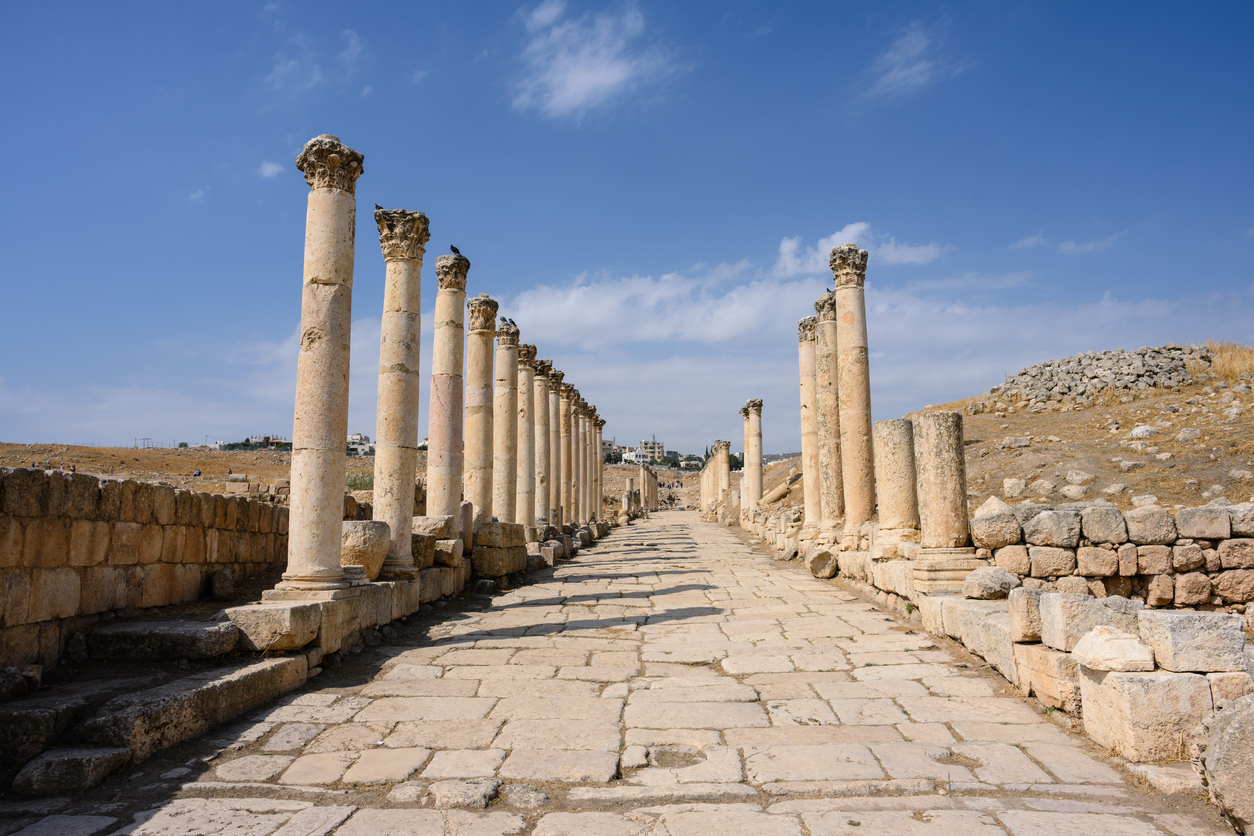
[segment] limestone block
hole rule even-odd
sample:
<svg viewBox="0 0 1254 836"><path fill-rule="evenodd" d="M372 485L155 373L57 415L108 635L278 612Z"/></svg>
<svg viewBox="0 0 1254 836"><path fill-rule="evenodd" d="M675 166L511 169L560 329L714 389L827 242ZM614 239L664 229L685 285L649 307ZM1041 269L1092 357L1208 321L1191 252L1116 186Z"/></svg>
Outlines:
<svg viewBox="0 0 1254 836"><path fill-rule="evenodd" d="M1177 532L1175 522L1170 513L1157 505L1146 505L1128 512L1124 515L1128 530L1128 540L1138 545L1164 545L1173 543L1177 538Z"/></svg>
<svg viewBox="0 0 1254 836"><path fill-rule="evenodd" d="M393 599L396 594L396 582L381 581L366 585L360 588L361 595L359 608L360 616L360 624L361 628L376 627L392 621Z"/></svg>
<svg viewBox="0 0 1254 836"><path fill-rule="evenodd" d="M1167 670L1176 672L1245 671L1244 635L1241 615L1216 612L1160 611L1144 610L1138 614L1140 636L1153 650L1159 666Z"/></svg>
<svg viewBox="0 0 1254 836"><path fill-rule="evenodd" d="M832 578L836 575L839 567L837 554L827 547L816 547L806 556L806 567L814 577L824 579Z"/></svg>
<svg viewBox="0 0 1254 836"><path fill-rule="evenodd" d="M1198 606L1209 602L1212 592L1212 580L1202 572L1190 572L1176 575L1174 579L1174 602L1183 606Z"/></svg>
<svg viewBox="0 0 1254 836"><path fill-rule="evenodd" d="M1080 664L1092 670L1101 671L1151 671L1155 668L1153 651L1136 636L1106 625L1099 625L1084 635L1076 645L1072 655Z"/></svg>
<svg viewBox="0 0 1254 836"><path fill-rule="evenodd" d="M1178 760L1187 756L1187 741L1191 732L1212 709L1209 681L1202 675L1165 672L1108 672L1091 670L1081 667L1080 676L1084 727L1087 734L1101 745L1136 763Z"/></svg>
<svg viewBox="0 0 1254 836"><path fill-rule="evenodd" d="M0 627L9 627L26 624L30 621L31 585L31 573L27 571L16 571L0 574Z"/></svg>
<svg viewBox="0 0 1254 836"><path fill-rule="evenodd" d="M1079 665L1072 654L1050 648L1042 644L1019 643L1014 645L1013 651L1019 678L1018 682L1021 692L1034 694L1041 703L1067 712L1075 717L1081 713L1081 698Z"/></svg>
<svg viewBox="0 0 1254 836"><path fill-rule="evenodd" d="M1241 603L1254 601L1254 569L1235 569L1220 572L1214 581L1214 591L1227 603Z"/></svg>
<svg viewBox="0 0 1254 836"><path fill-rule="evenodd" d="M110 624L93 630L87 635L88 648L93 658L105 660L138 661L156 661L180 659L196 660L213 658L227 653L234 649L240 638L240 631L233 622L144 621Z"/></svg>
<svg viewBox="0 0 1254 836"><path fill-rule="evenodd" d="M414 534L423 534L433 536L436 540L452 539L458 535L457 517L450 515L440 515L438 516L414 516L412 522Z"/></svg>
<svg viewBox="0 0 1254 836"><path fill-rule="evenodd" d="M1040 600L1044 590L1019 587L1011 590L1008 595L1008 606L1010 637L1013 642L1034 642L1040 640L1041 632Z"/></svg>
<svg viewBox="0 0 1254 836"><path fill-rule="evenodd" d="M526 566L526 552L525 545L497 548L481 546L476 546L471 556L474 568L477 574L483 577L492 578L504 576L525 570Z"/></svg>
<svg viewBox="0 0 1254 836"><path fill-rule="evenodd" d="M464 539L460 538L445 540L436 541L433 558L434 564L439 566L456 567L462 565L464 552Z"/></svg>
<svg viewBox="0 0 1254 836"><path fill-rule="evenodd" d="M45 503L47 498L49 477L45 471L39 469L17 468L5 468L3 474L3 486L0 492L0 507L5 515L23 517L37 517L45 514Z"/></svg>
<svg viewBox="0 0 1254 836"><path fill-rule="evenodd" d="M64 566L70 546L70 522L62 517L46 517L26 521L21 561L21 565L34 568L53 569Z"/></svg>
<svg viewBox="0 0 1254 836"><path fill-rule="evenodd" d="M1232 516L1226 507L1209 507L1190 508L1178 510L1175 515L1175 520L1178 536L1182 538L1216 540L1226 539L1232 535Z"/></svg>
<svg viewBox="0 0 1254 836"><path fill-rule="evenodd" d="M299 649L315 639L321 626L322 614L319 602L297 601L276 601L248 605L224 610L227 616L240 632L240 645L246 649L255 651Z"/></svg>
<svg viewBox="0 0 1254 836"><path fill-rule="evenodd" d="M1152 607L1165 607L1174 602L1174 578L1170 575L1157 575L1151 577L1146 589L1146 605Z"/></svg>
<svg viewBox="0 0 1254 836"><path fill-rule="evenodd" d="M1187 572L1205 566L1206 560L1202 548L1195 544L1186 544L1172 546L1172 569L1177 572Z"/></svg>
<svg viewBox="0 0 1254 836"><path fill-rule="evenodd" d="M984 560L974 557L972 549L927 549L920 551L920 556L913 561L913 584L917 594L947 594L960 592L965 578L975 569L988 564Z"/></svg>
<svg viewBox="0 0 1254 836"><path fill-rule="evenodd" d="M365 607L363 592L370 587L362 587L357 596L318 601L321 618L318 627L317 643L325 653L334 653L361 630Z"/></svg>
<svg viewBox="0 0 1254 836"><path fill-rule="evenodd" d="M481 545L491 548L501 548L524 547L526 543L524 526L520 524L504 522L482 522L474 535L476 548Z"/></svg>
<svg viewBox="0 0 1254 836"><path fill-rule="evenodd" d="M1231 506L1226 509L1229 514L1231 522L1231 537L1254 537L1254 503L1247 503Z"/></svg>
<svg viewBox="0 0 1254 836"><path fill-rule="evenodd" d="M1245 833L1254 832L1254 782L1249 767L1254 760L1254 698L1246 697L1219 711L1209 724L1200 766L1213 802Z"/></svg>
<svg viewBox="0 0 1254 836"><path fill-rule="evenodd" d="M978 548L997 549L1021 542L1023 531L1017 518L1010 510L999 513L989 513L975 517L971 522L971 533L973 544Z"/></svg>
<svg viewBox="0 0 1254 836"><path fill-rule="evenodd" d="M558 539L550 539L542 542L542 548L551 550L552 556L554 560L563 559L567 556L563 542Z"/></svg>
<svg viewBox="0 0 1254 836"><path fill-rule="evenodd" d="M1247 672L1213 672L1205 674L1210 683L1212 698L1217 710L1221 708L1221 703L1236 700L1254 693L1254 676Z"/></svg>
<svg viewBox="0 0 1254 836"><path fill-rule="evenodd" d="M987 566L976 569L968 575L963 584L962 593L963 597L970 599L998 599L1006 597L1011 590L1021 585L1019 578L996 566Z"/></svg>
<svg viewBox="0 0 1254 836"><path fill-rule="evenodd" d="M77 570L69 568L59 569L35 569L30 571L30 596L28 621L34 623L56 618L67 618L78 614L81 592L81 580Z"/></svg>
<svg viewBox="0 0 1254 836"><path fill-rule="evenodd" d="M1162 545L1154 546L1137 546L1138 557L1137 562L1138 574L1149 575L1165 574L1172 570L1173 551L1170 547Z"/></svg>
<svg viewBox="0 0 1254 836"><path fill-rule="evenodd" d="M1077 551L1077 574L1086 577L1107 577L1117 575L1119 567L1118 553L1114 550L1094 547L1080 547Z"/></svg>
<svg viewBox="0 0 1254 836"><path fill-rule="evenodd" d="M1045 511L1036 515L1023 526L1025 539L1030 545L1071 549L1077 547L1080 536L1080 515L1069 511Z"/></svg>
<svg viewBox="0 0 1254 836"><path fill-rule="evenodd" d="M76 793L99 784L110 774L125 765L132 756L128 749L116 747L98 747L100 748L56 749L47 751L25 765L13 781L13 789L22 795L37 796Z"/></svg>
<svg viewBox="0 0 1254 836"><path fill-rule="evenodd" d="M1234 538L1220 542L1218 550L1222 568L1227 569L1249 569L1254 568L1254 538Z"/></svg>
<svg viewBox="0 0 1254 836"><path fill-rule="evenodd" d="M956 598L951 605L948 601L945 608L945 626L955 628L959 638L970 650L983 658L1013 684L1018 684L1018 675L1014 657L1014 644L1011 640L1009 616L1006 603L1001 601L985 601Z"/></svg>
<svg viewBox="0 0 1254 836"><path fill-rule="evenodd" d="M1110 625L1129 633L1138 634L1137 613L1144 607L1140 601L1114 597L1099 600L1087 595L1047 592L1040 597L1041 635L1043 643L1055 649L1070 652L1083 635L1099 625Z"/></svg>
<svg viewBox="0 0 1254 836"><path fill-rule="evenodd" d="M1098 503L1085 508L1080 512L1082 533L1085 538L1095 543L1121 544L1127 541L1127 526L1123 515L1115 505L1107 503Z"/></svg>
<svg viewBox="0 0 1254 836"><path fill-rule="evenodd" d="M428 568L434 565L437 540L435 536L428 534L422 534L414 533L411 540L411 553L415 568L421 569Z"/></svg>
<svg viewBox="0 0 1254 836"><path fill-rule="evenodd" d="M386 522L370 520L342 522L341 539L340 564L344 566L357 565L364 567L367 578L372 581L377 578L384 562L390 542L390 526Z"/></svg>
<svg viewBox="0 0 1254 836"><path fill-rule="evenodd" d="M1013 574L1027 576L1031 574L1031 565L1027 547L1022 545L1012 545L997 549L994 553L994 560L996 565Z"/></svg>
<svg viewBox="0 0 1254 836"><path fill-rule="evenodd" d="M1032 577L1056 577L1074 574L1076 567L1076 552L1071 549L1045 546L1031 546L1028 551L1030 560Z"/></svg>
<svg viewBox="0 0 1254 836"><path fill-rule="evenodd" d="M437 600L443 596L443 573L453 571L445 567L437 567L425 569L420 572L420 603L429 603Z"/></svg>

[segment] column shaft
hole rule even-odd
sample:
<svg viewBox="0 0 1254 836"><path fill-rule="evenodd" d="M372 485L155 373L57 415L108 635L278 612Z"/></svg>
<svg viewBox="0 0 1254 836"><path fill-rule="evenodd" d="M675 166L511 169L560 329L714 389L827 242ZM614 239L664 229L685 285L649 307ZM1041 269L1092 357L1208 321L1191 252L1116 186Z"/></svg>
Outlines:
<svg viewBox="0 0 1254 836"><path fill-rule="evenodd" d="M438 289L434 312L434 337L429 412L427 482L427 514L431 516L452 516L459 531L464 463L463 444L463 385L465 286L469 262L463 255L443 255L436 258Z"/></svg>
<svg viewBox="0 0 1254 836"><path fill-rule="evenodd" d="M572 482L573 470L572 447L572 410L573 386L564 383L560 391L560 432L561 454L560 512L559 514L560 524L572 523Z"/></svg>
<svg viewBox="0 0 1254 836"><path fill-rule="evenodd" d="M798 349L800 388L800 418L804 508L803 527L811 531L819 525L821 518L821 487L817 428L816 373L815 330L817 317L806 317L798 322Z"/></svg>
<svg viewBox="0 0 1254 836"><path fill-rule="evenodd" d="M874 457L878 506L878 520L880 529L918 529L920 524L915 480L916 466L914 451L914 428L911 419L881 420L873 424Z"/></svg>
<svg viewBox="0 0 1254 836"><path fill-rule="evenodd" d="M533 393L533 399L536 422L535 427L535 494L533 518L533 524L539 526L547 525L549 518L550 461L550 417L549 413L550 387L549 373L552 362L545 360L536 361L536 370Z"/></svg>
<svg viewBox="0 0 1254 836"><path fill-rule="evenodd" d="M874 513L875 504L868 347L864 292L867 252L850 243L832 250L830 262L836 281L837 333L840 440L845 502L846 534L852 533Z"/></svg>
<svg viewBox="0 0 1254 836"><path fill-rule="evenodd" d="M493 513L501 522L515 523L517 497L518 405L518 345L519 333L516 326L504 321L497 329L497 340L494 400L493 437Z"/></svg>
<svg viewBox="0 0 1254 836"><path fill-rule="evenodd" d="M951 549L968 547L969 523L967 509L965 459L962 415L956 412L926 411L913 416L913 435L917 484L918 506L922 534L921 545L923 549Z"/></svg>
<svg viewBox="0 0 1254 836"><path fill-rule="evenodd" d="M840 396L838 377L838 342L839 336L835 293L827 292L815 304L817 318L815 330L815 386L817 410L818 469L820 485L820 504L821 526L826 529L833 528L845 512L843 465L841 449Z"/></svg>
<svg viewBox="0 0 1254 836"><path fill-rule="evenodd" d="M294 417L288 564L279 588L306 590L332 590L348 586L339 561L345 485L352 287L354 262L355 182L362 172L363 155L341 144L337 137L323 135L307 142L296 162L311 188L308 196L297 379Z"/></svg>
<svg viewBox="0 0 1254 836"><path fill-rule="evenodd" d="M524 344L519 346L518 370L517 435L516 511L514 521L523 525L529 535L535 530L535 484L536 418L534 400L536 346Z"/></svg>
<svg viewBox="0 0 1254 836"><path fill-rule="evenodd" d="M493 354L495 331L495 320L498 304L484 293L468 301L469 321L466 357L465 455L465 468L463 476L463 491L466 499L474 505L476 518L490 519L493 514L493 421L494 415L493 392Z"/></svg>
<svg viewBox="0 0 1254 836"><path fill-rule="evenodd" d="M375 212L386 268L378 383L375 468L373 494L374 519L388 523L391 539L383 571L412 570L414 565L411 542L416 472L421 379L419 374L422 258L428 236L428 219L420 212L380 209Z"/></svg>
<svg viewBox="0 0 1254 836"><path fill-rule="evenodd" d="M548 515L549 525L562 526L561 509L562 448L561 439L561 391L564 374L555 370L550 376L549 405L550 439L550 454Z"/></svg>

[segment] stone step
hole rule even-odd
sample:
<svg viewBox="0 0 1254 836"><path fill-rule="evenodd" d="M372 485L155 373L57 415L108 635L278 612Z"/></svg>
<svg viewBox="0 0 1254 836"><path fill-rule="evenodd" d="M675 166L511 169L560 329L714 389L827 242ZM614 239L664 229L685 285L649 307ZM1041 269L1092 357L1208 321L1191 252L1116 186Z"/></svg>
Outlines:
<svg viewBox="0 0 1254 836"><path fill-rule="evenodd" d="M179 660L204 660L224 655L235 649L240 637L240 630L230 622L150 621L139 621L112 624L93 630L87 637L89 653L94 659L138 662Z"/></svg>
<svg viewBox="0 0 1254 836"><path fill-rule="evenodd" d="M304 655L234 665L191 676L154 688L117 697L104 704L96 714L81 725L79 733L95 745L127 748L135 760L143 760L157 751L194 737L266 703L304 684L307 677L307 661Z"/></svg>

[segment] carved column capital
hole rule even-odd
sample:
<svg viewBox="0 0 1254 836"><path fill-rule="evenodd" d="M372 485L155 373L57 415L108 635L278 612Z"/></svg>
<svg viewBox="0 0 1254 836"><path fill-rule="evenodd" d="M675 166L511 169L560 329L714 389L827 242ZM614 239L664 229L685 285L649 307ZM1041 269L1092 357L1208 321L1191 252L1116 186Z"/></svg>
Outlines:
<svg viewBox="0 0 1254 836"><path fill-rule="evenodd" d="M823 294L814 304L818 322L835 321L837 308L836 299L836 294L832 291L828 291Z"/></svg>
<svg viewBox="0 0 1254 836"><path fill-rule="evenodd" d="M868 259L868 252L851 243L832 249L829 260L829 265L834 275L837 287L855 286L862 287L865 281L865 275Z"/></svg>
<svg viewBox="0 0 1254 836"><path fill-rule="evenodd" d="M540 359L535 361L534 366L537 377L543 378L546 380L551 380L552 372L552 360Z"/></svg>
<svg viewBox="0 0 1254 836"><path fill-rule="evenodd" d="M497 333L498 345L511 346L516 346L519 344L520 332L517 326L503 320L497 327Z"/></svg>
<svg viewBox="0 0 1254 836"><path fill-rule="evenodd" d="M799 342L813 341L815 338L815 330L817 323L817 317L810 316L801 319L798 323L798 338Z"/></svg>
<svg viewBox="0 0 1254 836"><path fill-rule="evenodd" d="M712 445L713 450L717 451L721 449L724 453L730 451L731 441L717 440Z"/></svg>
<svg viewBox="0 0 1254 836"><path fill-rule="evenodd" d="M596 422L597 428L600 429L604 427L607 423L606 419L602 418L598 418Z"/></svg>
<svg viewBox="0 0 1254 836"><path fill-rule="evenodd" d="M746 407L742 407L739 411L743 421L747 422L749 420L750 412L747 406Z"/></svg>
<svg viewBox="0 0 1254 836"><path fill-rule="evenodd" d="M442 255L437 257L435 263L438 287L441 291L450 289L464 291L466 287L466 281L470 263L468 259L461 255Z"/></svg>
<svg viewBox="0 0 1254 836"><path fill-rule="evenodd" d="M564 372L551 368L551 361L547 361L550 365L550 370L549 377L553 384L553 389L560 394L562 385L563 385Z"/></svg>
<svg viewBox="0 0 1254 836"><path fill-rule="evenodd" d="M537 346L530 344L523 344L519 343L519 356L518 360L520 368L527 367L534 369L537 350Z"/></svg>
<svg viewBox="0 0 1254 836"><path fill-rule="evenodd" d="M429 239L429 224L428 219L423 212L398 209L394 210L376 209L374 215L380 233L379 238L385 261L400 260L421 260L425 252L425 245Z"/></svg>
<svg viewBox="0 0 1254 836"><path fill-rule="evenodd" d="M745 408L748 412L760 415L763 407L763 399L749 399L746 403Z"/></svg>
<svg viewBox="0 0 1254 836"><path fill-rule="evenodd" d="M558 384L559 397L568 400L573 400L576 390L570 383L560 382Z"/></svg>
<svg viewBox="0 0 1254 836"><path fill-rule="evenodd" d="M303 173L308 184L314 189L334 189L355 195L355 182L363 172L364 155L342 144L338 137L330 135L319 135L306 143L296 160L296 167Z"/></svg>
<svg viewBox="0 0 1254 836"><path fill-rule="evenodd" d="M485 331L494 332L494 324L499 304L485 293L467 300L469 324L469 331Z"/></svg>

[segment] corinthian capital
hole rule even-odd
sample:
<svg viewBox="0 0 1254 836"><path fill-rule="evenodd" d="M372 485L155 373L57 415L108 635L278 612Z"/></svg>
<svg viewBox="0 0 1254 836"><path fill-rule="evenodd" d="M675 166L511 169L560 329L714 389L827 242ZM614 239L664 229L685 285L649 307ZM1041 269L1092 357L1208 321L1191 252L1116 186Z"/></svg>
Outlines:
<svg viewBox="0 0 1254 836"><path fill-rule="evenodd" d="M470 266L470 261L466 257L459 255L442 255L437 257L435 264L439 290L465 290L468 271Z"/></svg>
<svg viewBox="0 0 1254 836"><path fill-rule="evenodd" d="M575 397L576 391L572 384L561 382L558 385L559 397L570 402Z"/></svg>
<svg viewBox="0 0 1254 836"><path fill-rule="evenodd" d="M547 361L550 365L550 370L549 377L553 384L554 390L560 392L564 377L564 372L551 368L551 361Z"/></svg>
<svg viewBox="0 0 1254 836"><path fill-rule="evenodd" d="M745 409L750 413L754 413L760 416L763 406L763 399L750 399L746 402Z"/></svg>
<svg viewBox="0 0 1254 836"><path fill-rule="evenodd" d="M747 422L749 418L750 412L747 406L740 408L739 413L741 416L743 421Z"/></svg>
<svg viewBox="0 0 1254 836"><path fill-rule="evenodd" d="M534 369L534 365L537 352L537 346L530 344L519 344L519 356L518 360L520 368L527 367Z"/></svg>
<svg viewBox="0 0 1254 836"><path fill-rule="evenodd" d="M851 243L832 249L830 256L829 265L834 275L837 287L863 286L865 281L865 275L868 259L868 252Z"/></svg>
<svg viewBox="0 0 1254 836"><path fill-rule="evenodd" d="M429 220L422 212L398 209L394 210L376 209L374 215L380 234L380 243L385 261L396 260L421 260L425 251L425 245L429 239Z"/></svg>
<svg viewBox="0 0 1254 836"><path fill-rule="evenodd" d="M829 291L823 294L814 304L818 322L836 321L837 308L835 292Z"/></svg>
<svg viewBox="0 0 1254 836"><path fill-rule="evenodd" d="M517 326L507 322L501 322L497 329L497 337L499 345L510 346L516 346L519 344L520 332Z"/></svg>
<svg viewBox="0 0 1254 836"><path fill-rule="evenodd" d="M341 143L338 137L330 135L319 135L306 143L296 160L296 167L303 173L308 184L314 189L334 189L355 195L355 182L363 172L363 155Z"/></svg>
<svg viewBox="0 0 1254 836"><path fill-rule="evenodd" d="M798 323L798 338L799 342L813 341L815 338L815 330L817 322L817 317L811 316L800 319Z"/></svg>
<svg viewBox="0 0 1254 836"><path fill-rule="evenodd" d="M541 378L547 381L551 380L552 371L552 360L539 359L534 362L535 371L537 378Z"/></svg>
<svg viewBox="0 0 1254 836"><path fill-rule="evenodd" d="M603 428L607 423L606 419L602 418L598 418L596 422L598 429Z"/></svg>
<svg viewBox="0 0 1254 836"><path fill-rule="evenodd" d="M721 450L724 452L729 452L731 444L730 441L716 440L712 446L715 451Z"/></svg>
<svg viewBox="0 0 1254 836"><path fill-rule="evenodd" d="M494 324L499 304L485 293L471 299L467 301L469 325L469 331L494 331Z"/></svg>

